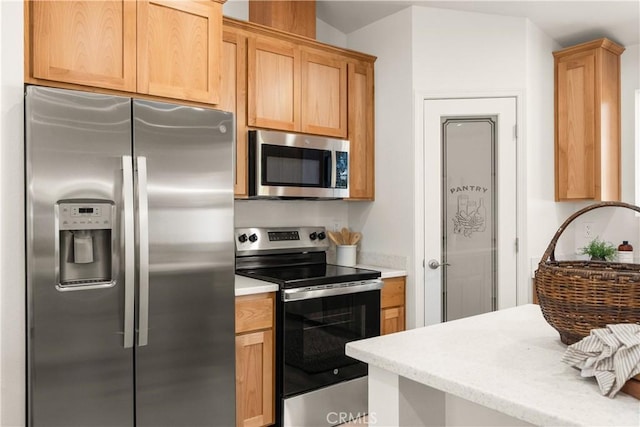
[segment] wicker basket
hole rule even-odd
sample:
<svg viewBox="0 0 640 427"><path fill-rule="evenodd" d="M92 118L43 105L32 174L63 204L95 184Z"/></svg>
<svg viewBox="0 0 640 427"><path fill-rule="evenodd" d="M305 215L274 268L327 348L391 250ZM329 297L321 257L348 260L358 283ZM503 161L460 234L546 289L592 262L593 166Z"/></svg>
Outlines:
<svg viewBox="0 0 640 427"><path fill-rule="evenodd" d="M556 261L554 252L557 241L569 224L579 216L589 211L603 207L623 207L640 212L640 207L620 202L602 202L584 208L571 215L559 228L542 257L535 275L535 285L540 307L547 322L559 332L561 341L568 345L572 344L589 335L591 329L605 327L609 324L626 323L640 323L640 264L629 264L599 261Z"/></svg>

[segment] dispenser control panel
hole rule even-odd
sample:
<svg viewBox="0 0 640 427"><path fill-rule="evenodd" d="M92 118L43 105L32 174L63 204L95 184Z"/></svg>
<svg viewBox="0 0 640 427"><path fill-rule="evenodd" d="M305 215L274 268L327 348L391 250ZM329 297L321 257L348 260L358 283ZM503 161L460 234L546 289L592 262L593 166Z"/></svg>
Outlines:
<svg viewBox="0 0 640 427"><path fill-rule="evenodd" d="M72 201L60 201L57 205L59 230L83 230L112 229L113 225L114 209L115 204L111 201L99 201L93 200L89 201L76 200Z"/></svg>
<svg viewBox="0 0 640 427"><path fill-rule="evenodd" d="M71 207L71 216L74 217L82 216L85 217L97 217L101 216L101 208L98 206L82 206L78 207Z"/></svg>

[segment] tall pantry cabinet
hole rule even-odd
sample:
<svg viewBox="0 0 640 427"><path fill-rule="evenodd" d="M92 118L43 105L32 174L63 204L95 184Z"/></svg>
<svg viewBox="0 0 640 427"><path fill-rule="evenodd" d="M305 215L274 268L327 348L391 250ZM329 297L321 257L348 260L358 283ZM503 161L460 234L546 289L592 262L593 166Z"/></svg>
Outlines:
<svg viewBox="0 0 640 427"><path fill-rule="evenodd" d="M621 192L620 163L620 57L625 48L605 38L603 38L554 52L555 64L555 195L557 201L580 200L619 201Z"/></svg>

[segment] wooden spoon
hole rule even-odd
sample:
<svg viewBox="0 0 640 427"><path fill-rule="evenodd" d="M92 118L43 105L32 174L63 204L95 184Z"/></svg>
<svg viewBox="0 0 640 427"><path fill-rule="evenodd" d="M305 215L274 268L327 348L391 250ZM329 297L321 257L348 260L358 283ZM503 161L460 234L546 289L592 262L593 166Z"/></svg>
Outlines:
<svg viewBox="0 0 640 427"><path fill-rule="evenodd" d="M363 235L359 232L355 232L351 234L350 245L355 245L361 240L362 236Z"/></svg>
<svg viewBox="0 0 640 427"><path fill-rule="evenodd" d="M328 231L328 235L330 240L336 245L342 245L342 237L340 233L331 231Z"/></svg>
<svg viewBox="0 0 640 427"><path fill-rule="evenodd" d="M348 228L344 227L343 227L341 231L342 237L341 235L342 239L343 245L348 245L350 241L350 234L351 234Z"/></svg>

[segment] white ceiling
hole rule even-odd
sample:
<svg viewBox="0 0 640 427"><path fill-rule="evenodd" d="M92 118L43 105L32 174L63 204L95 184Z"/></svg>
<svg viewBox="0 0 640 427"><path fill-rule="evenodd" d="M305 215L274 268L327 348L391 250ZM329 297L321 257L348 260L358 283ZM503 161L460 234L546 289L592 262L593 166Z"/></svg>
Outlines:
<svg viewBox="0 0 640 427"><path fill-rule="evenodd" d="M625 46L640 44L640 0L595 0L542 1L524 0L490 1L478 0L472 1L442 0L438 1L424 0L316 0L317 17L330 25L347 34L411 5L451 9L508 16L527 17L544 32L564 47L601 37L607 37Z"/></svg>

